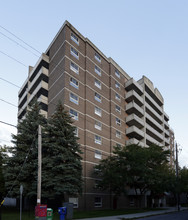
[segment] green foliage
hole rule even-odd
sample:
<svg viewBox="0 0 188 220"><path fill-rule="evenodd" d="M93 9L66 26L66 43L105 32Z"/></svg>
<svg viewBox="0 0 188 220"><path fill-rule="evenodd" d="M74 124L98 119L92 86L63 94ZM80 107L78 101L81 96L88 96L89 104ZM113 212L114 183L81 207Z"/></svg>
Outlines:
<svg viewBox="0 0 188 220"><path fill-rule="evenodd" d="M28 111L24 119L18 123L18 131L17 135L13 135L13 139L14 147L9 147L9 152L12 156L7 159L5 174L7 191L11 190L11 194L8 196L19 196L19 191L20 185L23 185L24 191L24 196L26 196L30 199L36 199L37 190L38 166L38 126L42 125L42 198L62 198L66 195L76 195L82 191L82 182L81 175L82 177L81 155L80 157L81 152L77 140L78 139L75 135L75 128L72 124L71 118L67 112L66 112L61 104L57 104L56 112L47 121L40 113L40 107L38 103L34 103L31 107L30 111Z"/></svg>
<svg viewBox="0 0 188 220"><path fill-rule="evenodd" d="M48 123L45 130L45 141L43 145L43 165L42 188L43 188L42 192L44 197L53 198L61 197L63 199L64 195L78 195L82 190L82 177L81 153L79 144L77 142L78 139L75 135L75 128L72 124L71 118L64 108L60 102L56 108L56 110L53 115L49 118Z"/></svg>
<svg viewBox="0 0 188 220"><path fill-rule="evenodd" d="M184 167L180 170L179 175L179 183L180 191L184 193L188 193L188 168L186 167Z"/></svg>
<svg viewBox="0 0 188 220"><path fill-rule="evenodd" d="M114 150L114 155L104 160L96 167L98 171L98 175L102 178L100 185L105 189L109 189L117 194L125 193L126 186L134 189L136 194L144 194L148 191L151 191L153 195L162 193L170 187L169 180L166 175L171 172L168 165L168 159L170 152L157 145L152 145L148 147L142 147L138 145L130 145L122 148L122 149L115 147Z"/></svg>
<svg viewBox="0 0 188 220"><path fill-rule="evenodd" d="M20 185L22 184L24 188L24 195L31 197L36 195L37 173L37 155L38 149L37 136L38 126L39 124L44 125L46 120L43 116L39 114L40 112L40 107L37 102L33 104L23 120L19 121L17 128L17 135L12 135L12 142L14 143L14 147L10 147L9 150L10 155L11 155L7 161L6 170L6 186L8 191L12 188L10 196L19 196L19 191Z"/></svg>
<svg viewBox="0 0 188 220"><path fill-rule="evenodd" d="M5 189L5 182L3 172L3 154L1 146L0 147L0 204L2 201L3 197L4 197L6 192Z"/></svg>

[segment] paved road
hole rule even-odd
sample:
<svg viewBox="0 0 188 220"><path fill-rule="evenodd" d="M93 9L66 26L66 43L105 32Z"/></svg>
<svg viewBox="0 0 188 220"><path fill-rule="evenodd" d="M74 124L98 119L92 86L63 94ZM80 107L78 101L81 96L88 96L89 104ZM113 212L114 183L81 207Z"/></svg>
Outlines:
<svg viewBox="0 0 188 220"><path fill-rule="evenodd" d="M163 215L152 216L150 217L141 218L138 220L188 220L188 210L184 210L186 211L176 212L175 212Z"/></svg>

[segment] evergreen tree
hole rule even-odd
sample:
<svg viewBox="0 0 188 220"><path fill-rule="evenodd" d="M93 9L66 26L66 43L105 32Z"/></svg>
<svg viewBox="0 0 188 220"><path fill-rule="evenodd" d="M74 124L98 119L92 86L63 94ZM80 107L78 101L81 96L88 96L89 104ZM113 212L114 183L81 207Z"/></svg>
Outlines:
<svg viewBox="0 0 188 220"><path fill-rule="evenodd" d="M69 114L64 108L60 102L56 107L56 110L53 115L49 118L48 123L45 130L45 137L42 138L45 142L43 145L43 152L42 191L42 196L47 197L53 199L57 199L62 202L66 196L77 196L82 190L82 176L81 153L79 145L77 142L78 139L75 135L75 127L71 124L73 123Z"/></svg>
<svg viewBox="0 0 188 220"><path fill-rule="evenodd" d="M5 196L5 184L3 172L3 156L1 150L1 145L0 147L0 220L1 220L1 206L2 206L1 204Z"/></svg>
<svg viewBox="0 0 188 220"><path fill-rule="evenodd" d="M9 152L11 155L7 161L6 172L6 186L8 191L11 190L11 194L8 196L19 196L19 190L21 183L24 188L24 195L30 197L36 196L37 188L37 169L38 149L37 134L38 129L38 125L45 125L45 119L40 113L40 107L39 103L35 102L30 108L30 110L26 113L26 117L18 123L17 130L17 135L12 135L14 146L9 148Z"/></svg>

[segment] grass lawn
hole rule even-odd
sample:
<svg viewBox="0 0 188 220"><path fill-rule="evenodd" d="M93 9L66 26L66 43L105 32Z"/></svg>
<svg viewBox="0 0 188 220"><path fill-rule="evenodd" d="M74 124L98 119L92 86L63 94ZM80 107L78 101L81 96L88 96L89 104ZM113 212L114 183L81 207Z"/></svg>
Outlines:
<svg viewBox="0 0 188 220"><path fill-rule="evenodd" d="M74 210L74 219L86 218L99 217L109 216L118 215L128 214L135 213L144 212L154 210L161 210L159 209L123 209L119 210L106 210L88 211L78 211ZM2 210L2 220L20 220L20 215L19 210L14 209L10 209L5 207ZM25 220L34 220L35 218L34 213L34 209L33 212L25 211L22 214L22 219ZM59 220L59 216L56 210L55 211L53 219L54 220Z"/></svg>

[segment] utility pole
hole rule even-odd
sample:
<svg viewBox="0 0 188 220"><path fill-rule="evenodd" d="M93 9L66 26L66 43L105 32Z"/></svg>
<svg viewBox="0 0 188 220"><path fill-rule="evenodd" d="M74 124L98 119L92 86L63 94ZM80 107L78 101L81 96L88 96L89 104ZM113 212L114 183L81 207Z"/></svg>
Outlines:
<svg viewBox="0 0 188 220"><path fill-rule="evenodd" d="M41 203L41 180L42 164L42 140L41 129L41 125L39 125L38 128L38 177L37 192L37 205L40 205Z"/></svg>
<svg viewBox="0 0 188 220"><path fill-rule="evenodd" d="M23 185L21 185L20 188L20 220L22 220L22 199L23 189Z"/></svg>
<svg viewBox="0 0 188 220"><path fill-rule="evenodd" d="M179 188L179 172L178 167L179 169L178 160L178 146L176 141L176 171L177 185L178 188L176 189L178 190L177 193L177 206L179 212L180 210L180 203Z"/></svg>

